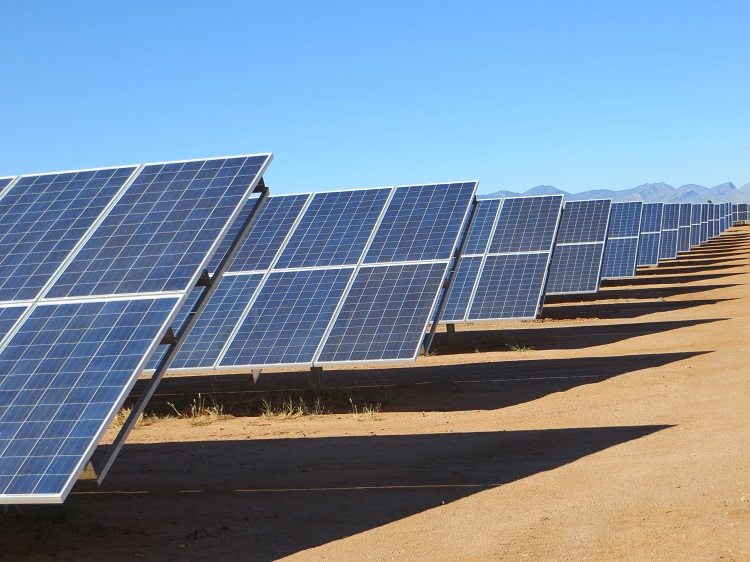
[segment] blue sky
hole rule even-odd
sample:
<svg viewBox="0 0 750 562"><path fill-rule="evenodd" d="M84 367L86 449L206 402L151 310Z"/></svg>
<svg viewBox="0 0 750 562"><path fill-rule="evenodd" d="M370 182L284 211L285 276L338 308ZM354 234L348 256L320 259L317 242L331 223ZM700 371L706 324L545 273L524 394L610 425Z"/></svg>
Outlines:
<svg viewBox="0 0 750 562"><path fill-rule="evenodd" d="M521 191L543 183L574 192L597 188L624 189L647 182L718 184L729 180L740 186L750 181L750 42L747 35L750 1L728 2L410 2L261 2L85 2L13 3L3 7L4 30L0 38L1 114L0 175L271 151L276 155L266 178L273 193L473 179L480 179L480 193L506 189Z"/></svg>

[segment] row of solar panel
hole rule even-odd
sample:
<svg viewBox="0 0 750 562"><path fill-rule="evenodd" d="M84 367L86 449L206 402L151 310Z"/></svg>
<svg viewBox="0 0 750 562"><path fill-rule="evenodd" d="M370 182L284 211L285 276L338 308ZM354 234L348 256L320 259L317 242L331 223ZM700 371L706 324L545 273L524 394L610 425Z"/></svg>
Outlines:
<svg viewBox="0 0 750 562"><path fill-rule="evenodd" d="M480 200L476 220L469 232L467 246L459 262L446 307L440 319L444 323L490 320L532 319L538 317L545 296L597 292L600 280L633 277L638 266L657 266L660 260L677 258L678 253L690 250L691 215L694 205L632 202L612 203L608 200L570 201L566 202L557 233L558 212L562 202L560 196L541 196L537 197ZM704 204L695 207L706 216L706 235L721 232L729 225L729 204ZM524 248L523 241L530 242L525 229L535 232L541 244Z"/></svg>
<svg viewBox="0 0 750 562"><path fill-rule="evenodd" d="M445 313L466 307L465 317L488 319L538 314L548 280L551 291L584 290L593 279L598 286L608 231L624 233L616 239L632 238L626 209L624 226L608 230L610 201L568 202L561 226L562 197L516 198L473 206L477 182L425 185L275 197L251 197L271 159L270 154L5 178L0 185L0 502L62 501L150 357L153 367L164 352L153 354L169 327L181 325L194 311L205 288L194 288L204 267L213 272L249 217L254 217L224 278L216 278L212 296L174 361L176 369L242 369L276 366L414 360L430 321L439 318L441 301L446 300ZM706 235L720 230L712 207ZM466 232L466 257L457 260L458 243ZM635 235L637 248L641 214Z"/></svg>
<svg viewBox="0 0 750 562"><path fill-rule="evenodd" d="M325 193L272 198L251 196L273 156L263 155L7 178L0 185L0 503L62 501L147 362L155 351L170 326L179 324L193 312L203 290L195 287L204 268L215 271L233 240L252 213L252 225L222 281L216 277L211 299L187 346L190 359L231 363L300 364L414 359L471 211L477 184L469 182Z"/></svg>

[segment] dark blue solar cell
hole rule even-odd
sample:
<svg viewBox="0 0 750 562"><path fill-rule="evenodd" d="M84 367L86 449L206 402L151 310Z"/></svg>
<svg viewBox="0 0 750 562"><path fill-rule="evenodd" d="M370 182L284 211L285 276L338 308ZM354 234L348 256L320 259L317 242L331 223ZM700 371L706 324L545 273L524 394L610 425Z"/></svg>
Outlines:
<svg viewBox="0 0 750 562"><path fill-rule="evenodd" d="M220 280L219 285L196 322L179 352L170 365L170 369L188 369L209 368L213 366L230 337L262 279L263 273L244 275L227 275Z"/></svg>
<svg viewBox="0 0 750 562"><path fill-rule="evenodd" d="M5 178L0 178L0 190L1 190L8 186L15 178L13 177L3 177Z"/></svg>
<svg viewBox="0 0 750 562"><path fill-rule="evenodd" d="M380 189L365 189L315 194L303 216L282 253L275 268L314 267L344 265L357 265L392 190L388 188Z"/></svg>
<svg viewBox="0 0 750 562"><path fill-rule="evenodd" d="M266 270L270 267L283 242L311 196L306 194L299 195L269 196L253 222L251 230L231 264L229 271L235 272L246 271Z"/></svg>
<svg viewBox="0 0 750 562"><path fill-rule="evenodd" d="M738 218L739 208L738 204L732 204L732 221L736 223L739 219Z"/></svg>
<svg viewBox="0 0 750 562"><path fill-rule="evenodd" d="M503 200L493 237L489 247L488 253L509 253L543 251L549 252L552 248L558 226L562 201L562 196L542 196L538 197L527 197L507 198ZM606 214L603 228L606 229Z"/></svg>
<svg viewBox="0 0 750 562"><path fill-rule="evenodd" d="M640 234L647 233L660 233L662 229L663 207L663 203L644 203L643 208L640 229Z"/></svg>
<svg viewBox="0 0 750 562"><path fill-rule="evenodd" d="M565 294L588 293L596 292L599 288L603 249L605 244L604 243L557 245L554 250L547 287L546 294Z"/></svg>
<svg viewBox="0 0 750 562"><path fill-rule="evenodd" d="M370 267L363 267L359 270L316 363L323 364L330 362L385 361L415 360L422 343L428 321L447 269L447 263L424 263Z"/></svg>
<svg viewBox="0 0 750 562"><path fill-rule="evenodd" d="M657 266L659 257L660 233L645 233L640 235L639 239L637 257L637 266Z"/></svg>
<svg viewBox="0 0 750 562"><path fill-rule="evenodd" d="M141 371L144 361L178 302L176 298L164 298L38 306L0 354L0 503L13 503L16 495L45 494L60 498L65 495Z"/></svg>
<svg viewBox="0 0 750 562"><path fill-rule="evenodd" d="M676 203L667 203L663 205L662 231L667 230L677 230L679 225L680 205Z"/></svg>
<svg viewBox="0 0 750 562"><path fill-rule="evenodd" d="M106 169L45 175L23 176L0 200L0 300L18 300L35 298L112 200L129 179L136 167Z"/></svg>
<svg viewBox="0 0 750 562"><path fill-rule="evenodd" d="M365 258L366 263L380 263L437 259L449 259L454 250L457 238L461 230L476 189L477 182L397 187Z"/></svg>
<svg viewBox="0 0 750 562"><path fill-rule="evenodd" d="M659 260L668 259L674 259L677 257L678 249L678 230L666 230L662 231L659 249Z"/></svg>
<svg viewBox="0 0 750 562"><path fill-rule="evenodd" d="M584 200L580 201L570 201L566 202L556 244L595 242L604 241L606 235L611 203L611 200Z"/></svg>
<svg viewBox="0 0 750 562"><path fill-rule="evenodd" d="M608 238L636 237L639 235L643 203L639 201L635 202L617 202L612 204Z"/></svg>
<svg viewBox="0 0 750 562"><path fill-rule="evenodd" d="M6 307L0 308L0 340L2 340L10 331L13 327L15 323L25 311L27 307L21 306L17 306L15 307Z"/></svg>
<svg viewBox="0 0 750 562"><path fill-rule="evenodd" d="M464 256L461 259L453 281L451 287L447 302L440 321L445 322L459 322L464 320L472 292L473 292L479 270L482 260L482 256Z"/></svg>
<svg viewBox="0 0 750 562"><path fill-rule="evenodd" d="M529 319L536 318L541 307L542 291L549 258L547 252L526 254L492 255L487 257L481 273L467 319L472 320Z"/></svg>
<svg viewBox="0 0 750 562"><path fill-rule="evenodd" d="M310 365L353 273L355 268L330 269L277 272L272 273L261 289L220 363L224 366Z"/></svg>
<svg viewBox="0 0 750 562"><path fill-rule="evenodd" d="M616 238L608 239L606 245L604 255L602 270L602 279L610 279L633 277L636 273L636 264L638 241L638 237L627 237L625 238Z"/></svg>
<svg viewBox="0 0 750 562"><path fill-rule="evenodd" d="M499 199L480 199L466 245L463 251L463 255L481 254L485 253L491 232L494 226L501 200Z"/></svg>
<svg viewBox="0 0 750 562"><path fill-rule="evenodd" d="M750 220L750 205L746 204L738 204L738 217L740 221L746 221Z"/></svg>
<svg viewBox="0 0 750 562"><path fill-rule="evenodd" d="M247 194L259 180L270 160L270 154L217 160L148 165L141 172L89 240L78 253L47 295L51 297L80 296L183 290L189 289L201 266L229 228L229 224L239 213Z"/></svg>

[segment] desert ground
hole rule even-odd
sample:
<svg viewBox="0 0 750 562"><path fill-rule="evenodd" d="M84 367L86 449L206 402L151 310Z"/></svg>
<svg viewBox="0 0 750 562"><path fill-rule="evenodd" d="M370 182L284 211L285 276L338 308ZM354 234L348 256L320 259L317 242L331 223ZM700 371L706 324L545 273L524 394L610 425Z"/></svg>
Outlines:
<svg viewBox="0 0 750 562"><path fill-rule="evenodd" d="M409 366L326 370L325 389L317 403L306 372L265 372L255 386L249 375L169 376L161 384L145 420L131 435L103 485L80 481L62 506L19 506L16 513L0 518L2 560L409 560L703 560L750 561L750 227L736 227L701 248L627 280L605 283L599 294L547 303L540 321L458 325L454 340L440 330L431 353Z"/></svg>

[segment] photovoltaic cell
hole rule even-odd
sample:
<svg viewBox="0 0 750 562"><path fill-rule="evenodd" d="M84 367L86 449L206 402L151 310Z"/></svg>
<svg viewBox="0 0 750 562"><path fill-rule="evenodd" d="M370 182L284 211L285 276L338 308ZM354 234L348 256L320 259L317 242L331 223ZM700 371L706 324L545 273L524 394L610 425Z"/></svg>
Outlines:
<svg viewBox="0 0 750 562"><path fill-rule="evenodd" d="M447 269L447 262L440 263L398 264L383 266L369 266L360 268L349 292L326 340L316 364L322 365L345 362L371 362L416 359L435 300Z"/></svg>
<svg viewBox="0 0 750 562"><path fill-rule="evenodd" d="M275 268L290 268L353 265L357 264L385 205L392 189L362 189L346 191L315 194L276 264Z"/></svg>
<svg viewBox="0 0 750 562"><path fill-rule="evenodd" d="M624 278L635 276L638 242L643 204L639 200L630 202L617 202L612 204L610 224L604 254L602 273L602 279L608 279Z"/></svg>
<svg viewBox="0 0 750 562"><path fill-rule="evenodd" d="M256 366L277 365L311 364L331 319L354 271L351 267L344 268L273 272L265 283L220 362L220 366L252 365Z"/></svg>
<svg viewBox="0 0 750 562"><path fill-rule="evenodd" d="M0 200L0 301L32 299L36 297L135 171L135 166L129 167L41 175L23 176Z"/></svg>
<svg viewBox="0 0 750 562"><path fill-rule="evenodd" d="M690 238L691 236L691 213L692 205L689 203L679 204L679 216L678 239L678 253L689 252L691 244Z"/></svg>
<svg viewBox="0 0 750 562"><path fill-rule="evenodd" d="M3 177L5 178L0 178L0 190L1 190L7 187L15 178L13 177Z"/></svg>
<svg viewBox="0 0 750 562"><path fill-rule="evenodd" d="M283 242L291 230L303 209L310 195L296 195L270 196L260 210L252 225L249 233L231 264L229 271L233 272L267 270L271 265Z"/></svg>
<svg viewBox="0 0 750 562"><path fill-rule="evenodd" d="M659 259L659 253L663 214L663 203L644 203L643 207L638 248L637 261L637 266L657 266Z"/></svg>
<svg viewBox="0 0 750 562"><path fill-rule="evenodd" d="M702 208L700 204L691 204L691 224L690 239L691 247L698 247L701 243L701 220Z"/></svg>
<svg viewBox="0 0 750 562"><path fill-rule="evenodd" d="M704 203L701 206L701 217L700 240L701 244L705 243L709 238L709 205Z"/></svg>
<svg viewBox="0 0 750 562"><path fill-rule="evenodd" d="M178 290L184 290L196 276L196 270L211 252L222 233L229 229L228 223L236 217L238 201L243 203L248 188L267 161L267 155L150 165L146 166L48 293L49 297L69 297Z"/></svg>
<svg viewBox="0 0 750 562"><path fill-rule="evenodd" d="M69 491L78 468L99 440L120 403L132 386L155 340L161 337L164 327L178 302L177 298L163 298L38 306L0 354L0 473L0 500L10 503L29 495L59 498Z"/></svg>
<svg viewBox="0 0 750 562"><path fill-rule="evenodd" d="M659 260L668 259L676 259L678 251L678 237L679 221L680 205L676 203L665 203L663 206L663 214L662 227L658 258Z"/></svg>
<svg viewBox="0 0 750 562"><path fill-rule="evenodd" d="M610 219L610 208L612 204L610 200L584 200L580 201L568 201L565 205L560 228L552 259L546 293L550 295L556 295L597 292L600 284L600 276L606 236Z"/></svg>
<svg viewBox="0 0 750 562"><path fill-rule="evenodd" d="M468 182L460 184L445 184L397 187L365 258L364 263L379 263L449 259L455 247L455 242L462 227L467 208L474 196L477 182Z"/></svg>
<svg viewBox="0 0 750 562"><path fill-rule="evenodd" d="M738 204L738 221L746 221L750 220L750 205L746 204Z"/></svg>

